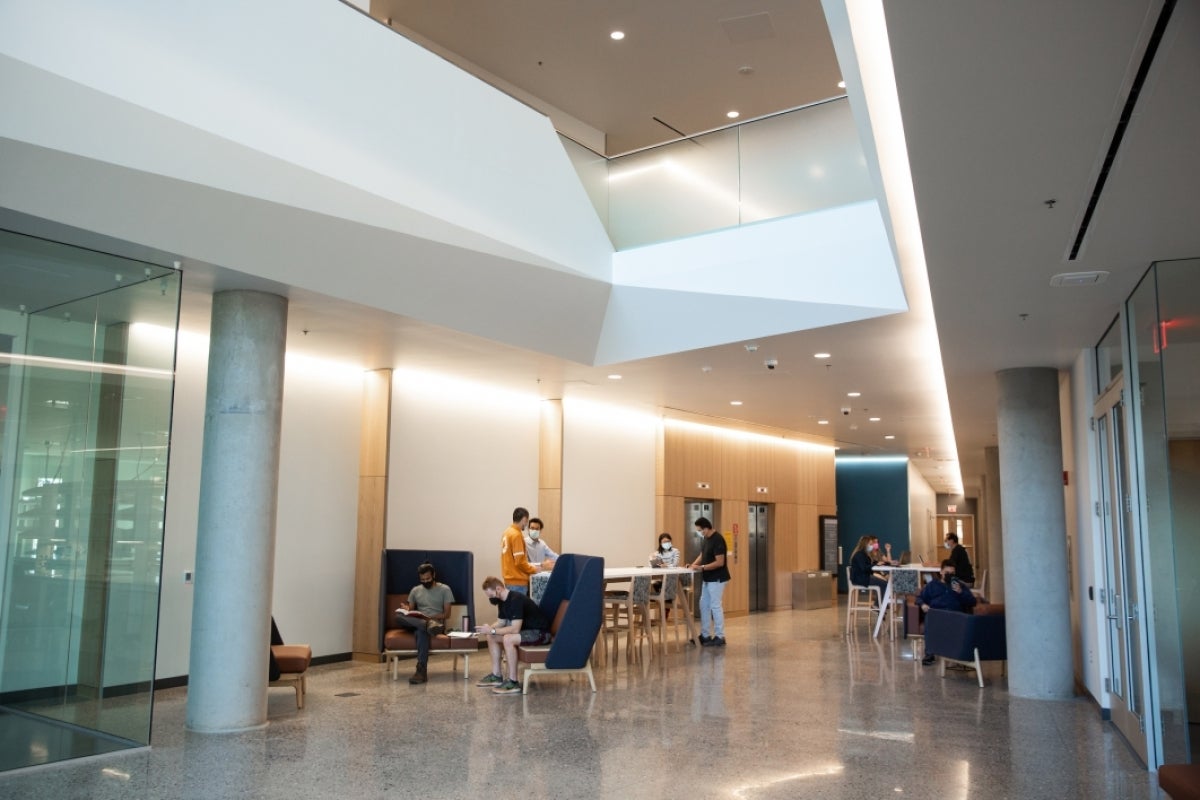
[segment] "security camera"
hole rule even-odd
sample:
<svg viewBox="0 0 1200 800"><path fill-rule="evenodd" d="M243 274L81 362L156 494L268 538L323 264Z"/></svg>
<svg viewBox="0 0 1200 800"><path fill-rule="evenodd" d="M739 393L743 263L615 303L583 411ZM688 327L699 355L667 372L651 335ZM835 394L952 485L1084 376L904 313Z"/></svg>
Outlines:
<svg viewBox="0 0 1200 800"><path fill-rule="evenodd" d="M773 359L767 359L764 364L768 370L773 370L777 367L778 363L777 359L771 358Z"/></svg>
<svg viewBox="0 0 1200 800"><path fill-rule="evenodd" d="M842 407L841 410L842 415L847 416L851 414L851 408L849 407Z"/></svg>

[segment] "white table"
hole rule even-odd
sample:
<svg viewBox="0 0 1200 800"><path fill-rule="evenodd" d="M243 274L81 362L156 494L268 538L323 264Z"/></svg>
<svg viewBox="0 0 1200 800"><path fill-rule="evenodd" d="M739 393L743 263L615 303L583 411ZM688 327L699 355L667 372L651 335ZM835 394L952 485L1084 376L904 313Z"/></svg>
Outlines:
<svg viewBox="0 0 1200 800"><path fill-rule="evenodd" d="M604 568L604 582L621 582L644 576L654 578L659 578L670 575L689 575L699 571L688 567L659 567L636 566L632 567L622 567ZM688 639L693 640L696 636L694 625L692 608L686 603L678 602L676 613L682 613L687 632ZM665 653L665 631L660 630L660 647ZM677 601L683 596L682 587L678 587L676 597ZM632 630L628 641L632 642Z"/></svg>
<svg viewBox="0 0 1200 800"><path fill-rule="evenodd" d="M941 569L940 565L906 564L907 565L884 566L873 566L873 571L888 573L887 586L882 596L880 612L872 636L878 638L885 614L894 614L891 603L893 583L892 575L895 571L904 570L916 571L920 573L938 573Z"/></svg>

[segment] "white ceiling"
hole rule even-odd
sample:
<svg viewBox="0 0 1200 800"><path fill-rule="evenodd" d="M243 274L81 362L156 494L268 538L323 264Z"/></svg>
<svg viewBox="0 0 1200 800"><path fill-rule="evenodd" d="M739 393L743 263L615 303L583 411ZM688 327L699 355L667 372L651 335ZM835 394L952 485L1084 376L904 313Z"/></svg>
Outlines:
<svg viewBox="0 0 1200 800"><path fill-rule="evenodd" d="M1082 349L1095 344L1152 260L1200 256L1200 13L1194 0L1178 3L1077 260L1066 259L1162 1L1080 0L1062 3L912 0L884 3L957 445L966 485L978 486L984 447L995 444L995 371L1011 367L1069 367ZM754 117L830 95L840 77L819 3L782 0L553 3L548 2L374 0L371 14L413 30L605 132L612 153L674 137L650 118L657 116L690 133L715 127L728 107ZM816 432L815 418L828 417L848 451L922 454L935 435L920 423L937 415L920 385L913 385L913 321L898 315L770 339L754 355L735 345L651 360L623 370L645 376L657 387L642 399ZM721 20L758 22L767 14L773 37L733 43ZM1051 289L1052 274L1094 269L1111 273L1105 284ZM704 399L715 386L722 401L736 392L755 399L733 414ZM882 415L898 438L889 444L876 436L860 408ZM942 486L935 459L915 461L936 488ZM760 368L764 351L781 358L782 369L771 375ZM810 358L820 348L837 354L828 370ZM704 362L720 368L700 382L693 373ZM619 28L628 34L622 42L610 42L606 33ZM750 81L736 73L741 65L756 67ZM846 401L850 389L864 391L862 400ZM855 409L852 418L840 419L844 404Z"/></svg>
<svg viewBox="0 0 1200 800"><path fill-rule="evenodd" d="M1006 3L916 0L885 5L958 452L967 486L978 485L984 447L995 442L995 370L1021 366L1069 366L1080 350L1094 344L1151 260L1199 255L1200 113L1198 93L1200 26L1195 1L1179 4L1078 262L1065 259L1159 2ZM199 329L210 290L258 287L290 296L289 348L315 357L446 373L552 397L570 393L610 402L677 409L831 437L848 453L909 455L937 491L949 491L957 477L944 474L951 458L926 342L929 321L918 311L610 366L590 367L191 261L185 283L184 324ZM538 95L606 134L611 153L672 137L653 115L689 133L716 127L733 106L749 118L829 96L840 77L818 2L735 0L596 0L590 2L447 0L437 3L372 3L372 15L412 27L530 94ZM58 227L47 235L159 263L171 257ZM720 21L769 13L771 37L734 42ZM1051 290L1051 274L1096 268L1113 273L1102 286ZM532 305L512 310L515 326L549 311ZM40 223L8 214L0 224L36 233ZM615 23L628 33L615 60L607 34ZM834 354L828 362L812 358L822 350ZM760 17L740 24L762 30ZM736 66L755 67L747 79Z"/></svg>

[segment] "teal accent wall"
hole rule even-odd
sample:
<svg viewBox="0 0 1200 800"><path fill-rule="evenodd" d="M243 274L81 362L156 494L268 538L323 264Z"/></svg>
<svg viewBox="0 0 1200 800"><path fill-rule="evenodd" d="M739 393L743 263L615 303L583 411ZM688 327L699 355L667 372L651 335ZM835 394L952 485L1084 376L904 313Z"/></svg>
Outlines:
<svg viewBox="0 0 1200 800"><path fill-rule="evenodd" d="M910 549L908 469L907 461L865 459L837 459L835 466L836 498L839 522L839 543L842 548L843 562L839 565L838 578L839 592L846 592L846 569L851 554L861 536L871 534L879 537L881 547L886 543L891 543L893 556L897 559L904 550Z"/></svg>

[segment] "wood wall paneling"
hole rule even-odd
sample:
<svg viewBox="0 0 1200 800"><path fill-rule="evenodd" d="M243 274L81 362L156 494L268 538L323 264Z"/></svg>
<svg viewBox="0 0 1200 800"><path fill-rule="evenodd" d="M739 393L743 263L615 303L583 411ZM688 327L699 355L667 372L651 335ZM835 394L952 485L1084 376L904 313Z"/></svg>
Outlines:
<svg viewBox="0 0 1200 800"><path fill-rule="evenodd" d="M769 594L768 605L771 610L791 607L791 574L799 570L798 535L799 537L797 505L793 504L777 503L771 506L771 514L768 521L770 534L769 555Z"/></svg>
<svg viewBox="0 0 1200 800"><path fill-rule="evenodd" d="M561 553L562 516L562 490L539 488L538 493L538 505L535 515L543 521L543 532L542 537L551 548L557 552Z"/></svg>
<svg viewBox="0 0 1200 800"><path fill-rule="evenodd" d="M785 495L777 480L774 465L774 446L765 440L755 439L747 442L747 461L745 495L750 502L778 502L780 497ZM767 494L759 494L756 489L761 486L768 489Z"/></svg>
<svg viewBox="0 0 1200 800"><path fill-rule="evenodd" d="M352 622L352 646L355 659L380 660L380 585L382 552L386 546L387 476L374 477L362 476L359 480L358 512L355 571L354 616Z"/></svg>
<svg viewBox="0 0 1200 800"><path fill-rule="evenodd" d="M563 412L561 399L550 399L541 401L540 410L539 451L539 489L562 489Z"/></svg>
<svg viewBox="0 0 1200 800"><path fill-rule="evenodd" d="M744 614L749 612L749 590L748 537L747 531L748 517L748 503L743 500L721 500L721 519L719 533L732 532L736 523L737 531L734 535L734 542L727 555L732 580L726 587L723 597L723 607L726 613Z"/></svg>
<svg viewBox="0 0 1200 800"><path fill-rule="evenodd" d="M771 463L778 489L774 495L776 502L787 503L795 503L799 501L801 484L800 477L799 449L782 443L773 446Z"/></svg>
<svg viewBox="0 0 1200 800"><path fill-rule="evenodd" d="M747 489L748 477L748 454L749 444L745 438L718 433L715 440L718 465L720 494L722 498L747 500L752 498ZM750 487L749 492L754 492Z"/></svg>
<svg viewBox="0 0 1200 800"><path fill-rule="evenodd" d="M352 650L356 659L379 660L381 656L380 641L380 582L382 552L386 545L387 491L388 482L392 388L393 372L390 368L364 372L356 542L355 583L352 628Z"/></svg>
<svg viewBox="0 0 1200 800"><path fill-rule="evenodd" d="M660 495L656 498L655 521L655 537L657 541L657 535L663 532L671 533L674 545L682 549L684 545L684 539L688 532L684 529L685 515L684 497Z"/></svg>
<svg viewBox="0 0 1200 800"><path fill-rule="evenodd" d="M534 514L543 521L543 536L548 545L557 552L561 552L562 514L563 416L562 399L542 400L540 408L539 447L539 475L538 504Z"/></svg>
<svg viewBox="0 0 1200 800"><path fill-rule="evenodd" d="M380 476L387 475L390 429L392 369L378 369L364 373L359 475Z"/></svg>

